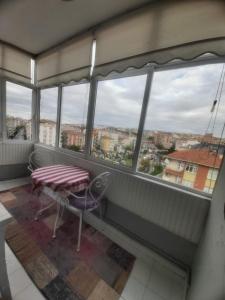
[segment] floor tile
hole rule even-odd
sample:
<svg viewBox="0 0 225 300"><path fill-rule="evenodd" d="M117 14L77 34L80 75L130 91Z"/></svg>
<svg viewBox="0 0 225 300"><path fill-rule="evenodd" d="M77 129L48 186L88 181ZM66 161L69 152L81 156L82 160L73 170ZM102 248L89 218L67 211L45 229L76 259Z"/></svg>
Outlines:
<svg viewBox="0 0 225 300"><path fill-rule="evenodd" d="M159 295L152 291L146 288L142 299L139 300L166 300L166 298L163 298L159 296ZM172 300L174 300L173 298Z"/></svg>
<svg viewBox="0 0 225 300"><path fill-rule="evenodd" d="M172 299L175 300L183 300L185 295L185 278L180 277L179 275L175 275L174 278L172 285L173 285L172 292Z"/></svg>
<svg viewBox="0 0 225 300"><path fill-rule="evenodd" d="M143 285L134 278L132 277L130 277L121 296L126 300L138 300L142 299L145 290L145 286Z"/></svg>
<svg viewBox="0 0 225 300"><path fill-rule="evenodd" d="M27 287L32 283L30 279L26 273L22 268L20 268L14 272L13 273L9 275L9 279L12 296L14 296L25 289Z"/></svg>
<svg viewBox="0 0 225 300"><path fill-rule="evenodd" d="M12 189L16 187L19 187L29 183L31 181L30 177L24 177L26 178L21 178L10 180L5 180L0 182L0 191L6 191L10 189Z"/></svg>
<svg viewBox="0 0 225 300"><path fill-rule="evenodd" d="M144 285L146 285L150 277L150 273L152 265L151 264L147 264L143 261L139 259L137 259L134 264L131 274L131 276L135 278L137 280Z"/></svg>
<svg viewBox="0 0 225 300"><path fill-rule="evenodd" d="M43 296L33 284L32 284L27 287L21 292L15 295L16 296L12 299L15 300L45 300L44 296Z"/></svg>
<svg viewBox="0 0 225 300"><path fill-rule="evenodd" d="M87 299L91 293L94 289L100 279L98 275L86 264L82 261L75 269L70 272L66 279L66 281L73 290L77 294L85 299Z"/></svg>
<svg viewBox="0 0 225 300"><path fill-rule="evenodd" d="M118 300L120 296L118 295L114 289L113 289L102 280L100 280L96 286L93 291L88 298L88 300Z"/></svg>
<svg viewBox="0 0 225 300"><path fill-rule="evenodd" d="M8 275L12 274L13 273L17 270L21 268L22 268L22 267L18 260L14 257L14 260L13 258L9 259L6 259L7 267L7 271Z"/></svg>
<svg viewBox="0 0 225 300"><path fill-rule="evenodd" d="M12 216L11 215L1 203L0 204L0 221L2 221L6 219L10 219Z"/></svg>
<svg viewBox="0 0 225 300"><path fill-rule="evenodd" d="M152 270L149 281L147 285L148 289L149 289L153 291L162 297L170 299L172 294L173 286L174 273L170 270L166 268L159 263L155 261L153 264Z"/></svg>

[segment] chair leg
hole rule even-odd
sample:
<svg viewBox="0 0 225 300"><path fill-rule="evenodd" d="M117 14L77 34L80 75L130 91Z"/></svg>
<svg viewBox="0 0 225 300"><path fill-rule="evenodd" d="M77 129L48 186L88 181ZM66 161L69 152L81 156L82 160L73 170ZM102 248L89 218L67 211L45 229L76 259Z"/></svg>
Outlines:
<svg viewBox="0 0 225 300"><path fill-rule="evenodd" d="M81 212L80 210L79 226L78 236L77 247L77 252L81 251L80 250L81 237L82 229L83 214L82 210Z"/></svg>
<svg viewBox="0 0 225 300"><path fill-rule="evenodd" d="M44 206L42 202L40 210L36 213L34 220L35 218L35 221L38 221L39 217L40 216L41 216L44 211L49 209L50 208L55 205L55 201L52 201L50 204L45 207L42 206Z"/></svg>
<svg viewBox="0 0 225 300"><path fill-rule="evenodd" d="M57 230L59 228L60 220L61 222L63 218L64 210L65 206L63 205L61 209L60 215L59 216L59 220L58 224L56 228Z"/></svg>
<svg viewBox="0 0 225 300"><path fill-rule="evenodd" d="M57 215L55 220L53 232L53 236L51 237L56 238L56 231L57 227L60 214L60 211L61 207L60 203L57 202Z"/></svg>

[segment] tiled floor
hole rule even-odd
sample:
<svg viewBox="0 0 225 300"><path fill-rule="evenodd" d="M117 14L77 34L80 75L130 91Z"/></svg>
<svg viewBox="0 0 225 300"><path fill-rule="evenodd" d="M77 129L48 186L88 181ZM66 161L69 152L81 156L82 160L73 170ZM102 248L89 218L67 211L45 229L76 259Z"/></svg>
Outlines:
<svg viewBox="0 0 225 300"><path fill-rule="evenodd" d="M4 181L0 181L0 191L3 191L8 190L12 188L18 187L22 185L30 183L30 177L24 177L26 178L22 178L10 180Z"/></svg>
<svg viewBox="0 0 225 300"><path fill-rule="evenodd" d="M5 247L6 251L6 258L8 274L13 300L43 300L45 299L30 279L20 263L11 250L6 243Z"/></svg>
<svg viewBox="0 0 225 300"><path fill-rule="evenodd" d="M169 268L167 268L165 264L153 258L147 264L141 259L136 260L133 268L126 285L122 292L121 296L118 300L185 300L185 278L180 275ZM6 257L9 279L13 297L14 300L43 300L45 299L33 283L7 244L6 245ZM101 297L99 293L100 290L104 291L109 287L101 279L96 286L96 292L92 293L88 300L106 300L115 299L115 295L109 294L113 291L102 293L108 295L107 299ZM122 275L126 280L127 276L126 271ZM1 214L4 215L2 208L1 209Z"/></svg>
<svg viewBox="0 0 225 300"><path fill-rule="evenodd" d="M120 300L183 300L185 295L185 282L183 278L165 267L158 262L154 260L150 261L148 265L139 259L136 261L127 283L125 288L121 296Z"/></svg>
<svg viewBox="0 0 225 300"><path fill-rule="evenodd" d="M178 275L166 269L161 265L153 261L147 266L142 260L136 260L136 261L120 300L165 300L169 299L174 300L184 300L184 280ZM13 297L14 300L43 300L45 299L32 282L19 262L6 243L6 257L9 279ZM99 300L102 298L97 295L92 294L92 298L90 300ZM99 281L98 285L101 285L101 289L105 289L104 282ZM99 289L95 290L99 292Z"/></svg>

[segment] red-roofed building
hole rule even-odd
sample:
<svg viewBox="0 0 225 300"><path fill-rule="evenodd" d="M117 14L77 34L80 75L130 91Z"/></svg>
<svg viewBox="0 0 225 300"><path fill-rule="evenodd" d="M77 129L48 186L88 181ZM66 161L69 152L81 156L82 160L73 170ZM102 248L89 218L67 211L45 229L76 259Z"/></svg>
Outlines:
<svg viewBox="0 0 225 300"><path fill-rule="evenodd" d="M165 159L166 166L163 173L163 179L172 182L177 183L193 188L210 193L212 193L218 174L219 169L222 161L222 156L210 151L206 150L198 149L189 149L191 150L176 151L166 156Z"/></svg>

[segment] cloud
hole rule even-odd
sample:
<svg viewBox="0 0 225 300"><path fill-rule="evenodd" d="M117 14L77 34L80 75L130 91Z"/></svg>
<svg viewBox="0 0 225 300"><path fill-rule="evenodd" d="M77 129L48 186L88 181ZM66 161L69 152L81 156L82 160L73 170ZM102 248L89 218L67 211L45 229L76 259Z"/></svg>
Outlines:
<svg viewBox="0 0 225 300"><path fill-rule="evenodd" d="M122 127L129 128L136 128L138 127L142 104L146 80L146 74L141 76L135 76L127 78L116 79L104 81L99 82L97 95L95 117L95 126L102 125Z"/></svg>
<svg viewBox="0 0 225 300"><path fill-rule="evenodd" d="M212 64L203 66L183 68L171 70L155 72L153 79L145 125L145 130L159 130L175 132L199 133L204 134L211 116L210 111L217 91L222 68L222 64ZM144 93L146 80L146 75L116 79L99 81L98 84L94 125L102 125L129 128L138 128ZM89 96L89 84L81 84L69 86L63 88L62 108L62 123L82 123L86 121ZM7 112L16 116L30 118L31 114L31 104L32 90L12 83L7 82ZM41 118L50 119L56 121L58 95L57 88L50 88L41 91ZM221 102L216 121L214 132L219 137L225 120L225 96L223 87Z"/></svg>
<svg viewBox="0 0 225 300"><path fill-rule="evenodd" d="M175 132L200 133L204 134L211 116L210 111L215 97L218 86L222 68L222 64L216 64L214 65L210 65L178 69L159 72L155 73L153 81L145 128L155 130L161 130ZM225 120L225 105L224 88L223 90L219 113L217 117L217 125L214 132L218 136L220 136L222 124Z"/></svg>
<svg viewBox="0 0 225 300"><path fill-rule="evenodd" d="M46 119L54 121L58 120L57 119L57 112L58 94L58 88L56 87L52 88L44 89L41 91L40 108L40 119Z"/></svg>
<svg viewBox="0 0 225 300"><path fill-rule="evenodd" d="M32 90L28 88L9 82L7 82L6 87L6 114L12 116L19 117L27 119L31 119L32 98Z"/></svg>
<svg viewBox="0 0 225 300"><path fill-rule="evenodd" d="M62 103L62 108L61 121L63 125L63 123L78 124L86 124L88 106L89 96L89 90L90 86L87 82L83 84L68 86L63 88Z"/></svg>

